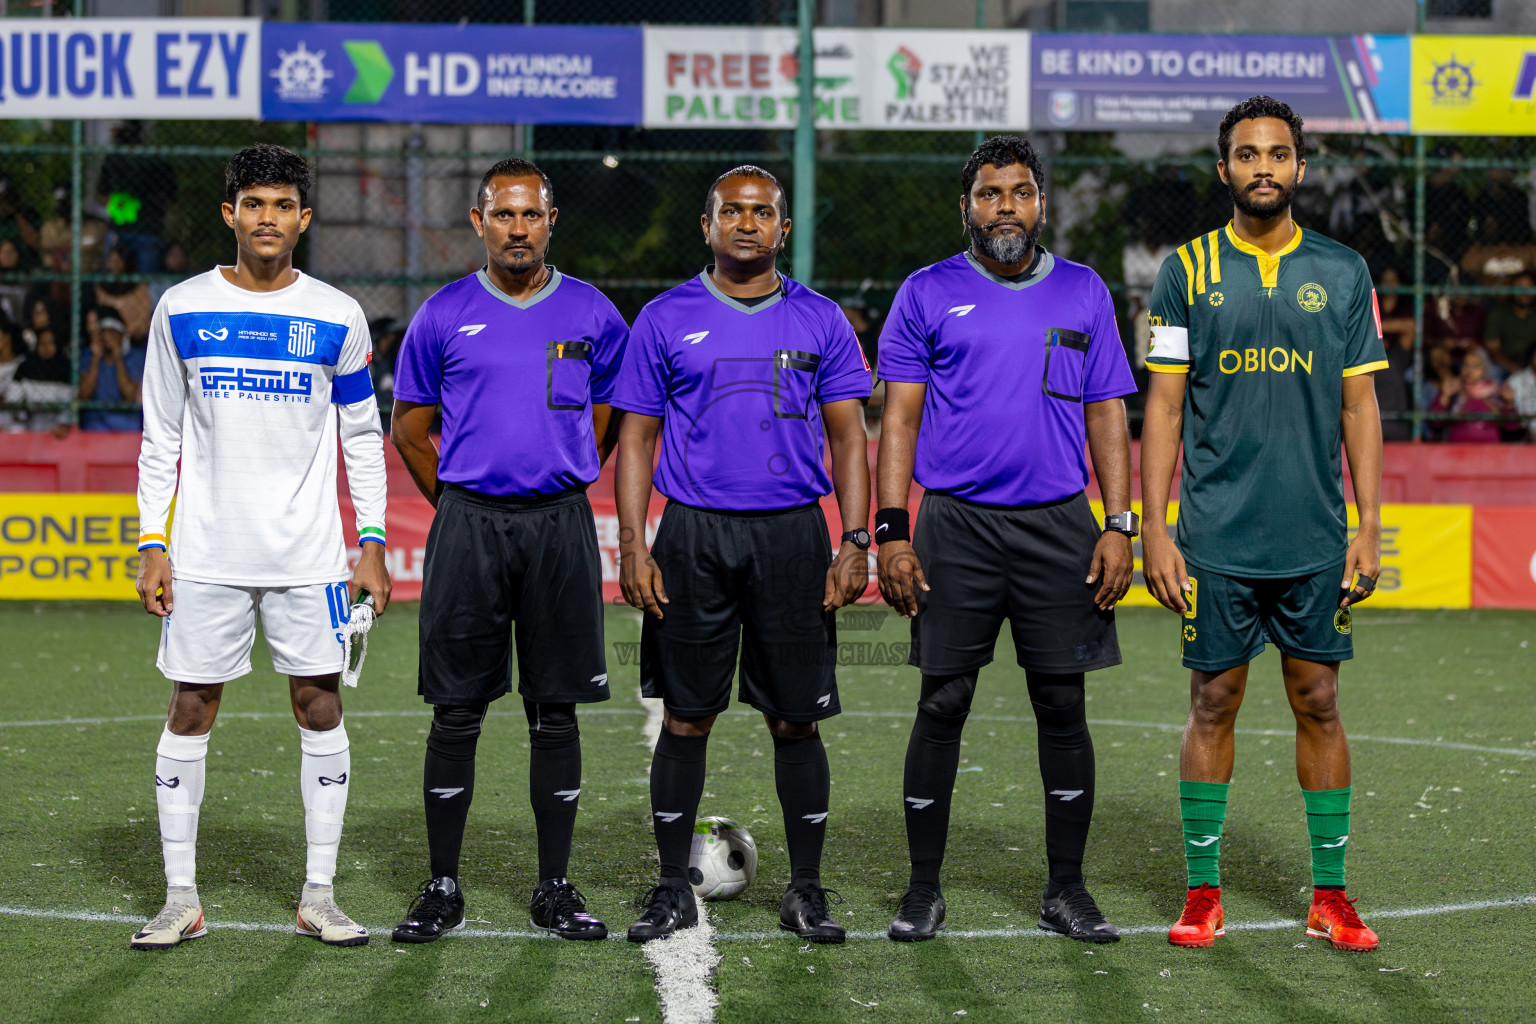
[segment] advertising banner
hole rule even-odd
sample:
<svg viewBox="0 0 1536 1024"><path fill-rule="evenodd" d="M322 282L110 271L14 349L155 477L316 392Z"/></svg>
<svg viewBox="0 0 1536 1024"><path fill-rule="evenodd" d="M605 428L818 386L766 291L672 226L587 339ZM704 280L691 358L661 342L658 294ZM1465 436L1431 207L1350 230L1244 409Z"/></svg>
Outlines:
<svg viewBox="0 0 1536 1024"><path fill-rule="evenodd" d="M1409 127L1409 45L1407 36L1202 36L1065 33L1033 36L1032 121L1037 128L1098 131L1216 131L1226 110L1255 94L1267 94L1291 104L1312 131L1405 133Z"/></svg>
<svg viewBox="0 0 1536 1024"><path fill-rule="evenodd" d="M1536 37L1463 36L1415 36L1412 40L1412 129L1415 134L1475 135L1536 135Z"/></svg>
<svg viewBox="0 0 1536 1024"><path fill-rule="evenodd" d="M253 18L105 19L26 19L0 19L0 118L258 119L261 115L258 69L262 22Z"/></svg>
<svg viewBox="0 0 1536 1024"><path fill-rule="evenodd" d="M1531 531L1536 519L1536 506L1479 506L1474 509L1472 583L1472 607L1536 609L1536 534Z"/></svg>
<svg viewBox="0 0 1536 1024"><path fill-rule="evenodd" d="M137 600L135 581L138 570L138 511L134 494L0 494L0 599L114 599Z"/></svg>
<svg viewBox="0 0 1536 1024"><path fill-rule="evenodd" d="M605 27L268 22L261 50L262 114L268 120L486 123L638 124L641 116L641 28Z"/></svg>
<svg viewBox="0 0 1536 1024"><path fill-rule="evenodd" d="M814 119L822 129L866 129L1019 130L1029 127L1029 32L885 29L817 29L815 34ZM798 33L791 28L645 28L645 128L793 128L798 118Z"/></svg>

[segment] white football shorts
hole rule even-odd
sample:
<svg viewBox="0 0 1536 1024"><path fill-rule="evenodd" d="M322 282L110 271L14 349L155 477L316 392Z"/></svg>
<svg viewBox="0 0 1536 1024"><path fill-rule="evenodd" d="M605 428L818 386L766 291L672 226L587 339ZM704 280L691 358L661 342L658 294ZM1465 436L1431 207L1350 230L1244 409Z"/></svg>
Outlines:
<svg viewBox="0 0 1536 1024"><path fill-rule="evenodd" d="M239 587L177 579L173 581L173 612L162 623L162 637L155 666L170 680L194 684L219 684L249 674L258 608L275 671L283 675L316 676L339 673L344 666L344 626L351 612L347 582L278 588Z"/></svg>

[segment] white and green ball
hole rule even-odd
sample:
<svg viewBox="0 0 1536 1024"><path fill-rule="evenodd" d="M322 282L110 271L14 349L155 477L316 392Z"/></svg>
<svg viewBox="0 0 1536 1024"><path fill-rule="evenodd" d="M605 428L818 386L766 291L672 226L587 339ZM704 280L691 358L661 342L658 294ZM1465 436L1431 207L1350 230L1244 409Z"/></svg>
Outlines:
<svg viewBox="0 0 1536 1024"><path fill-rule="evenodd" d="M711 816L697 819L693 836L688 870L690 883L696 896L703 900L727 900L735 898L744 892L755 876L757 865L757 852L754 840L748 831L733 820L725 817Z"/></svg>

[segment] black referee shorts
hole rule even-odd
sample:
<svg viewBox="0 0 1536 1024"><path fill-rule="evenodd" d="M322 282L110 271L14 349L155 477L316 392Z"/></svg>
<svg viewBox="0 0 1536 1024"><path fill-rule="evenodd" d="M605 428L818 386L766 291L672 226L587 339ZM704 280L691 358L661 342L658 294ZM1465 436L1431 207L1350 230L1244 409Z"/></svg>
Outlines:
<svg viewBox="0 0 1536 1024"><path fill-rule="evenodd" d="M739 700L770 716L793 722L812 722L840 713L835 677L836 651L835 616L822 611L826 574L832 558L826 521L818 505L772 512L728 512L691 507L674 501L667 504L650 553L659 565L669 600L659 621L647 613L642 627L641 682L643 695L662 698L667 709L686 719L720 714L729 707L731 683L740 653Z"/></svg>
<svg viewBox="0 0 1536 1024"><path fill-rule="evenodd" d="M1085 494L1040 506L1013 508L979 505L941 493L927 492L920 506L912 543L931 589L917 592L918 615L913 619L910 663L930 675L955 675L973 670L992 662L996 639L1005 618L1009 621L1020 667L1049 674L1072 674L1121 664L1113 612L1100 611L1093 602L1101 581L1084 584L1100 533Z"/></svg>
<svg viewBox="0 0 1536 1024"><path fill-rule="evenodd" d="M428 536L420 612L419 693L433 705L471 705L487 703L510 691L514 622L520 695L537 703L587 703L608 699L599 554L592 510L583 491L573 491L538 499L495 497L446 483Z"/></svg>

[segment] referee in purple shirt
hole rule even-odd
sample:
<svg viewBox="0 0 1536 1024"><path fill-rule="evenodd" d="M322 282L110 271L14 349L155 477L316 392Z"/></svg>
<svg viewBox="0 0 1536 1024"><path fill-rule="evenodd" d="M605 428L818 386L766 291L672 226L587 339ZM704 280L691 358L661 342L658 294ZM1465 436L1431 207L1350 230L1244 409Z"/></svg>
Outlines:
<svg viewBox="0 0 1536 1024"><path fill-rule="evenodd" d="M743 165L717 178L707 196L701 227L716 261L699 276L655 298L637 317L613 404L623 411L616 478L623 594L642 610L641 692L664 700L665 716L649 779L661 877L628 939L644 942L696 924L699 916L687 872L695 821L704 784L706 743L716 717L728 708L740 650L740 700L761 712L773 737L775 774L793 877L781 903L781 925L813 943L840 943L846 934L829 913L819 868L829 810L830 771L816 722L840 712L835 677L835 609L858 598L867 583L869 476L862 404L870 395L870 373L852 328L836 303L777 273L774 265L790 228L783 189L770 173ZM834 561L818 500L835 486L842 522L849 527ZM652 481L669 500L650 551L644 541ZM824 469L824 426L832 448L832 477Z"/></svg>
<svg viewBox="0 0 1536 1024"><path fill-rule="evenodd" d="M1029 142L1010 135L983 142L963 168L960 210L972 243L968 250L910 275L899 291L879 340L879 375L887 385L876 479L879 585L887 602L912 621L911 663L922 671L920 700L906 759L903 796L911 864L910 882L888 934L899 942L931 939L944 926L945 906L939 883L962 734L981 668L991 661L999 629L1007 619L1036 717L1049 873L1038 926L1089 942L1113 942L1119 938L1084 887L1082 860L1094 804L1094 756L1085 715L1085 672L1121 663L1112 609L1131 584L1136 517L1130 510L1129 447L1123 396L1135 392L1106 285L1091 269L1054 256L1036 243L1045 218L1042 163ZM1107 511L1102 533L1086 496L1085 437ZM907 503L913 475L926 490L914 534L909 529Z"/></svg>
<svg viewBox="0 0 1536 1024"><path fill-rule="evenodd" d="M530 739L530 797L537 833L539 882L530 901L531 923L566 939L603 939L608 932L566 877L581 786L581 752L575 705L608 699L599 554L592 510L585 495L613 444L616 423L608 405L627 340L627 327L612 303L594 287L562 274L545 260L557 215L550 180L528 160L507 159L484 175L470 217L486 248L486 266L434 293L412 319L396 359L391 437L419 489L436 508L427 543L420 616L419 692L435 711L426 746L423 789L431 874L393 935L395 942L429 942L464 923L464 896L459 887L460 850L474 786L476 745L489 704L510 691L513 639ZM441 454L428 433L439 408L442 416Z"/></svg>

